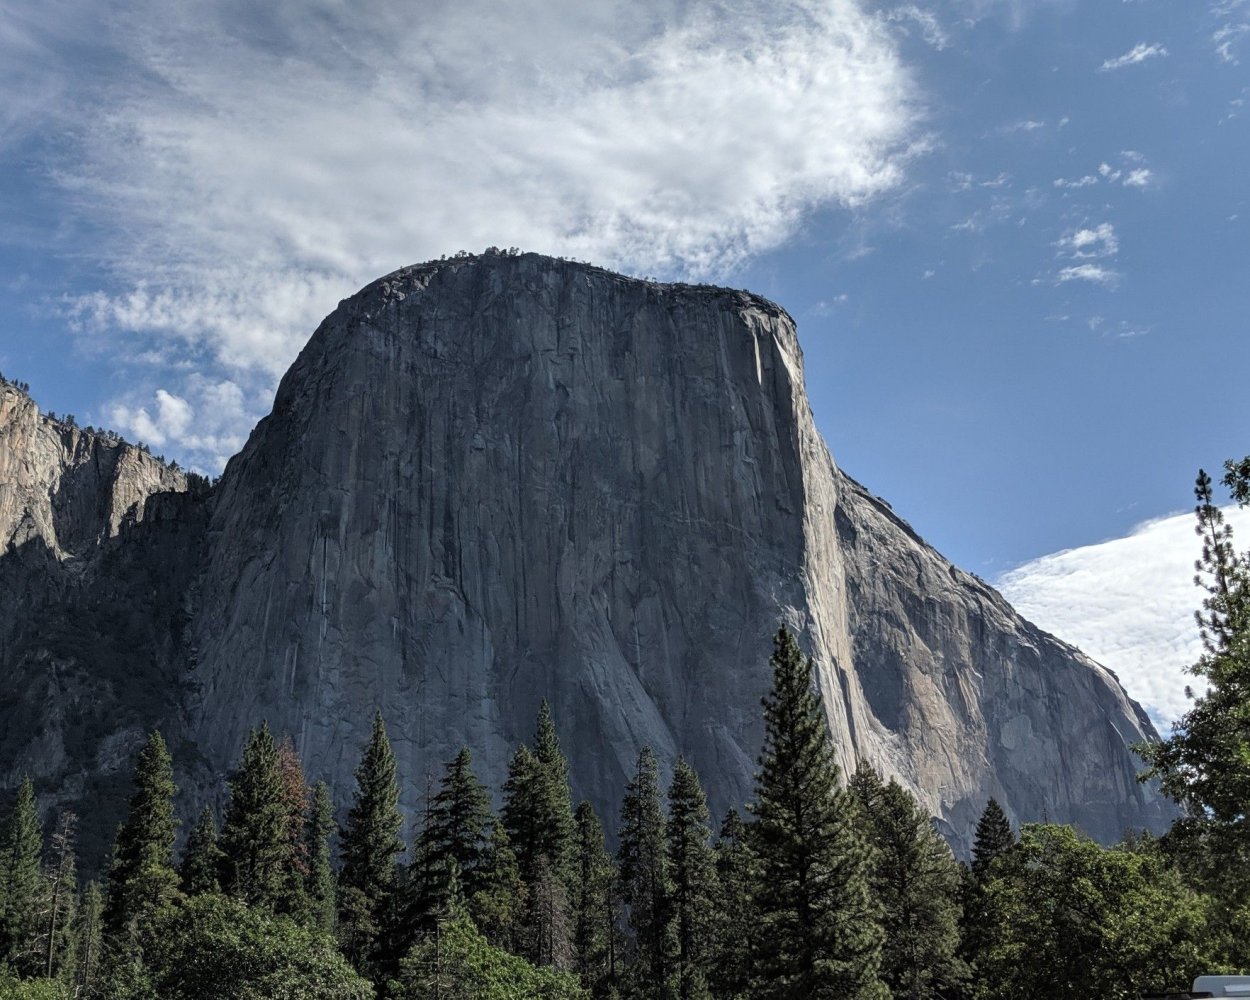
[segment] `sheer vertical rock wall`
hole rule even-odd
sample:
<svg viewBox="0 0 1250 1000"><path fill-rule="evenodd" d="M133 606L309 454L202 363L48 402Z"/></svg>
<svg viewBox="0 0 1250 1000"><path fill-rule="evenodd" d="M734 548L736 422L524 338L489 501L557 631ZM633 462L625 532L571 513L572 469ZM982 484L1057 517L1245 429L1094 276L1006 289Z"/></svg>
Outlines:
<svg viewBox="0 0 1250 1000"><path fill-rule="evenodd" d="M648 743L669 763L682 754L699 768L717 811L748 799L762 734L758 701L768 688L770 639L781 620L798 630L814 658L831 728L845 767L866 756L914 788L961 847L990 793L1018 819L1070 820L1106 840L1130 826L1160 827L1171 814L1149 786L1137 785L1131 743L1152 736L1148 721L1108 671L1021 619L990 587L950 566L881 501L838 470L811 419L793 322L778 306L741 291L650 283L536 255L490 255L403 269L365 288L327 317L280 385L275 404L207 499L165 497L181 485L149 473L150 515L117 536L117 487L102 486L75 507L99 512L69 533L131 551L169 545L194 569L168 584L179 626L156 660L173 694L163 718L179 734L184 783L203 792L231 767L247 729L262 719L296 739L312 775L327 778L345 799L373 710L384 711L405 779L404 805L415 813L427 785L463 742L473 748L482 776L498 786L514 745L528 737L541 699L552 701L576 786L610 821L639 747ZM13 503L0 484L0 524L56 522L34 499ZM30 445L10 435L0 443L0 470L21 462ZM61 457L26 477L51 482L68 463Z"/></svg>

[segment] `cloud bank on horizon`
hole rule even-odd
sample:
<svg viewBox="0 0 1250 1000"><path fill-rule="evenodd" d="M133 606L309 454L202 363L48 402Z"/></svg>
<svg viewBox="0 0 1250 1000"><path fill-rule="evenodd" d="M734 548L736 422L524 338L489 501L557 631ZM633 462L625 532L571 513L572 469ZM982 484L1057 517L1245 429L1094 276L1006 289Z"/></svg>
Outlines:
<svg viewBox="0 0 1250 1000"><path fill-rule="evenodd" d="M462 248L515 245L648 273L712 277L791 236L807 211L825 204L856 204L898 183L915 138L916 94L884 21L853 4L797 0L704 5L662 0L619 2L444 0L423 5L419 17L384 0L353 4L277 2L252 9L229 3L131 3L124 14L76 0L16 12L0 39L0 81L17 95L0 124L0 146L51 122L65 140L52 176L78 227L91 228L109 287L68 297L62 306L87 335L123 335L169 365L193 358L200 378L161 388L164 396L116 400L109 416L144 439L177 443L220 466L239 434L199 431L189 413L206 413L223 380L269 391L310 331L348 290L403 265ZM74 62L87 44L97 55L96 73L84 74Z"/></svg>
<svg viewBox="0 0 1250 1000"><path fill-rule="evenodd" d="M1200 691L1203 682L1185 671L1199 659L1203 648L1194 615L1205 595L1194 583L1195 562L1202 551L1192 512L1149 520L1137 526L1128 536L1043 556L1000 575L994 584L1024 616L1116 672L1129 694L1144 706L1162 733L1188 709L1187 684ZM1227 523L1233 527L1235 547L1242 551L1250 541L1250 509L1222 508Z"/></svg>

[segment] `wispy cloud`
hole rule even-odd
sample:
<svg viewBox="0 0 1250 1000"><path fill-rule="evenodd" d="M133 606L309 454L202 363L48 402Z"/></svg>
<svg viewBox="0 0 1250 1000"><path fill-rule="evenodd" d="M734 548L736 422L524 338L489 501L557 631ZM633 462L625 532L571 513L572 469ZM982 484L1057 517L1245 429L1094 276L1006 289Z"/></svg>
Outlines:
<svg viewBox="0 0 1250 1000"><path fill-rule="evenodd" d="M1046 127L1046 122L1041 120L1031 119L1025 119L1009 123L1001 127L999 131L1004 134L1023 133L1027 134L1042 129Z"/></svg>
<svg viewBox="0 0 1250 1000"><path fill-rule="evenodd" d="M853 3L748 0L730 5L685 5L675 1L433 0L417 16L382 0L345 6L280 0L262 7L137 0L121 14L85 0L55 0L0 20L0 83L21 85L21 109L1 112L0 156L28 157L18 146L38 122L65 155L39 168L56 182L58 205L91 239L110 281L70 303L73 319L100 338L119 333L186 351L206 377L273 382L318 321L344 294L396 266L459 249L515 245L650 273L715 277L789 237L814 207L858 205L898 184L914 147L917 93L896 52L888 24ZM79 36L97 38L91 61L77 59ZM186 386L166 385L169 394L188 399Z"/></svg>
<svg viewBox="0 0 1250 1000"><path fill-rule="evenodd" d="M1119 69L1129 66L1139 64L1153 58L1166 57L1169 51L1161 44L1148 44L1144 43L1139 43L1126 53L1114 58L1105 60L1101 65L1100 70L1105 72Z"/></svg>
<svg viewBox="0 0 1250 1000"><path fill-rule="evenodd" d="M948 47L950 43L949 35L933 12L922 8L915 3L901 5L884 13L885 20L903 26L910 22L918 27L925 42L940 51Z"/></svg>
<svg viewBox="0 0 1250 1000"><path fill-rule="evenodd" d="M1104 222L1093 226L1080 227L1065 234L1055 243L1057 259L1062 265L1055 276L1055 283L1084 282L1113 288L1118 282L1121 274L1103 262L1119 253L1119 238L1112 224Z"/></svg>
<svg viewBox="0 0 1250 1000"><path fill-rule="evenodd" d="M1250 3L1245 0L1218 0L1211 5L1212 14L1219 23L1212 35L1212 41L1217 55L1221 61L1233 65L1239 64L1236 50L1245 36L1250 33Z"/></svg>
<svg viewBox="0 0 1250 1000"><path fill-rule="evenodd" d="M1102 265L1090 263L1066 266L1060 269L1056 277L1057 282L1061 284L1076 281L1088 282L1108 287L1114 287L1118 282L1120 276L1118 272Z"/></svg>
<svg viewBox="0 0 1250 1000"><path fill-rule="evenodd" d="M1045 556L1002 575L995 584L1025 616L1117 672L1130 694L1142 702L1158 724L1168 724L1186 711L1185 685L1194 681L1183 672L1201 653L1201 642L1192 616L1204 595L1192 584L1194 562L1200 551L1192 515L1182 514L1141 523L1126 537ZM1225 510L1241 548L1250 540L1250 511Z"/></svg>

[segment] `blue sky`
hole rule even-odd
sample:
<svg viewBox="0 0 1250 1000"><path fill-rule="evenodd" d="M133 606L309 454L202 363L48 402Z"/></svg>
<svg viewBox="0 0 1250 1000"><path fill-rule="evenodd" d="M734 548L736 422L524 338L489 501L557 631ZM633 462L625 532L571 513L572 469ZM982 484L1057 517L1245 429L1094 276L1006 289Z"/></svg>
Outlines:
<svg viewBox="0 0 1250 1000"><path fill-rule="evenodd" d="M753 289L779 301L798 320L813 407L836 459L957 563L993 581L1014 570L1020 603L1071 605L1071 572L1028 572L1049 554L1132 536L1136 525L1188 507L1194 470L1246 452L1245 389L1249 342L1250 0L948 0L938 3L550 0L430 2L418 16L382 0L249 3L138 0L112 9L96 0L0 1L0 372L28 381L42 406L115 428L190 466L216 471L268 407L275 382L323 314L367 280L401 265L459 250L515 245L665 278L695 278ZM1122 577L1139 579L1140 544L1126 544Z"/></svg>

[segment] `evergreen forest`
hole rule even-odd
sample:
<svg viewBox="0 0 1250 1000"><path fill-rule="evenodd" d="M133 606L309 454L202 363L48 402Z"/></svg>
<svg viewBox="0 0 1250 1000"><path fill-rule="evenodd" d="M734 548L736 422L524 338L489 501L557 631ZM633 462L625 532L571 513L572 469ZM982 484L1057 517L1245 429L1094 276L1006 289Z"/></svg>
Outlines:
<svg viewBox="0 0 1250 1000"><path fill-rule="evenodd" d="M330 788L309 781L293 742L259 725L243 746L219 816L206 806L183 831L171 755L159 731L136 754L128 809L101 880L78 879L74 814L62 811L45 830L31 781L23 782L0 830L0 997L33 1000L469 1000L607 1000L806 1000L1135 998L1184 991L1199 973L1250 972L1250 559L1236 551L1204 473L1196 489L1206 654L1191 670L1205 685L1169 739L1140 748L1146 770L1181 807L1181 820L1162 838L1128 830L1121 844L1103 847L1069 826L1028 823L1017 830L993 798L985 804L969 862L958 861L912 794L862 761L851 775L840 771L808 659L784 626L773 640L771 691L762 703L765 735L752 802L713 819L696 770L681 760L666 775L652 750L642 749L615 816L601 818L585 801L575 805L555 719L544 704L530 743L516 749L497 797L476 777L471 749L462 749L428 793L411 843L398 805L401 780L381 713L361 754L349 810L336 817ZM1240 504L1250 503L1250 460L1226 465L1224 482Z"/></svg>

